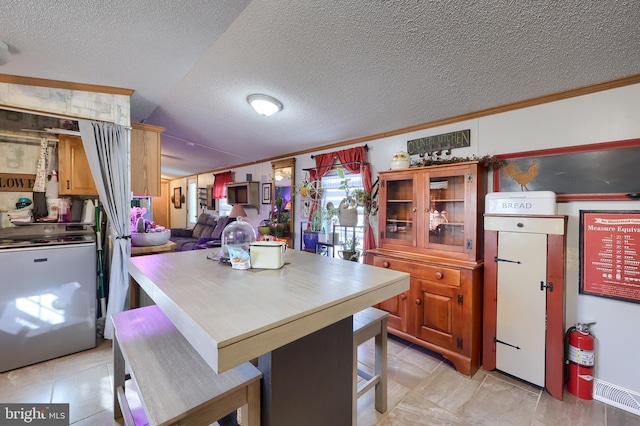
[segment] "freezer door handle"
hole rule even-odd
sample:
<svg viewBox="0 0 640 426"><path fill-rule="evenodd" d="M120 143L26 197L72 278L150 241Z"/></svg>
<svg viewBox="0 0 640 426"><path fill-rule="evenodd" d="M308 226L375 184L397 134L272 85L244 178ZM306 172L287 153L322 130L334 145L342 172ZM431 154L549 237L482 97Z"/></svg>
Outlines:
<svg viewBox="0 0 640 426"><path fill-rule="evenodd" d="M504 259L500 258L496 256L494 258L494 262L499 262L499 261L511 263L521 264L521 262L519 261Z"/></svg>

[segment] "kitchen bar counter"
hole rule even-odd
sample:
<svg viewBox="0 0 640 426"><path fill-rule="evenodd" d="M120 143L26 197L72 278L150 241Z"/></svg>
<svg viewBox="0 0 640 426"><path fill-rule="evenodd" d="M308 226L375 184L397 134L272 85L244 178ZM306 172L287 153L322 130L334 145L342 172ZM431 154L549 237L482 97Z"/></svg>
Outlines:
<svg viewBox="0 0 640 426"><path fill-rule="evenodd" d="M408 274L293 250L287 250L287 264L280 270L237 270L206 258L207 250L174 253L170 256L152 255L130 258L129 274L142 287L215 372L222 372L258 357L264 375L262 388L263 410L263 425L304 425L349 424L351 416L351 365L352 314L410 289Z"/></svg>

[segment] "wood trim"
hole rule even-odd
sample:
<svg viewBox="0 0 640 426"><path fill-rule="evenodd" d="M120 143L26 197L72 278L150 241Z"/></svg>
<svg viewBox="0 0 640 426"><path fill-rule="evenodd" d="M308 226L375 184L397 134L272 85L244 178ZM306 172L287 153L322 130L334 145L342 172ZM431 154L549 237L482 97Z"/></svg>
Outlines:
<svg viewBox="0 0 640 426"><path fill-rule="evenodd" d="M293 156L297 156L367 142L379 139L441 126L501 113L571 98L640 83L640 73L631 76L547 95L468 113L422 124L354 139L332 143L294 152L288 154L240 164L224 168L205 171L199 174L213 173L253 165L264 162L274 161Z"/></svg>
<svg viewBox="0 0 640 426"><path fill-rule="evenodd" d="M553 282L553 292L547 290L546 303L547 307L546 355L545 386L551 395L558 400L563 400L564 378L564 326L565 304L565 284L564 280L565 270L565 235L547 235L547 285ZM566 231L567 217L564 216L564 227Z"/></svg>
<svg viewBox="0 0 640 426"><path fill-rule="evenodd" d="M482 366L487 371L496 370L496 345L493 340L496 335L497 325L497 268L496 263L493 259L497 256L498 242L498 231L484 231L484 254L485 258L484 269L484 275L483 342L482 347L483 353Z"/></svg>
<svg viewBox="0 0 640 426"><path fill-rule="evenodd" d="M75 90L130 96L134 93L134 89L119 88L115 87L89 84L46 79L20 76L4 74L0 74L0 83L6 83L24 85L44 87L58 88L70 90Z"/></svg>
<svg viewBox="0 0 640 426"><path fill-rule="evenodd" d="M161 133L167 130L163 127L148 124L144 123L131 122L131 127L135 129L146 131L151 131Z"/></svg>

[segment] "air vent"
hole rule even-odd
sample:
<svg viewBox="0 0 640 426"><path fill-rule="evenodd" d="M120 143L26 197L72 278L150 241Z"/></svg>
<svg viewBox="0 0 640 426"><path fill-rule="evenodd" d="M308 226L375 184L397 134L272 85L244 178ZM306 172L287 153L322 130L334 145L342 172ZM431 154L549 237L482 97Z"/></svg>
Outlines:
<svg viewBox="0 0 640 426"><path fill-rule="evenodd" d="M616 407L640 416L640 394L634 392L598 379L594 379L594 399Z"/></svg>

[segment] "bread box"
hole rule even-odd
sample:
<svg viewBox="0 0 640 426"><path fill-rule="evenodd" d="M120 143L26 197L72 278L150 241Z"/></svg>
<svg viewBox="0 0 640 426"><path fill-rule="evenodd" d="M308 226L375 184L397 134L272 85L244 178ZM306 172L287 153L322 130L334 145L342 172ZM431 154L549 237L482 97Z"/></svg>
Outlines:
<svg viewBox="0 0 640 426"><path fill-rule="evenodd" d="M282 268L285 262L286 248L286 243L278 241L258 241L250 243L251 268L272 269L277 269Z"/></svg>
<svg viewBox="0 0 640 426"><path fill-rule="evenodd" d="M492 214L538 215L555 215L557 211L556 204L556 193L549 191L529 191L525 192L496 192L487 194L485 200L485 212Z"/></svg>

